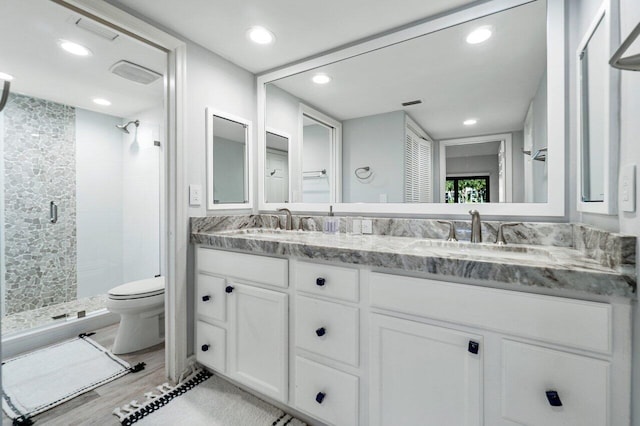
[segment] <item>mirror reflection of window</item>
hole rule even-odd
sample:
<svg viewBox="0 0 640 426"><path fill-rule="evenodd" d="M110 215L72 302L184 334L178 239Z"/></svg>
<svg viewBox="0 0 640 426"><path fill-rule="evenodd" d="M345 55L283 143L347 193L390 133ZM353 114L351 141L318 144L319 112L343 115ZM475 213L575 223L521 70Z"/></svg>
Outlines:
<svg viewBox="0 0 640 426"><path fill-rule="evenodd" d="M329 171L331 170L331 160L332 128L304 113L303 118L302 186L302 201L306 203L328 203L331 199L331 192Z"/></svg>
<svg viewBox="0 0 640 426"><path fill-rule="evenodd" d="M468 177L447 177L445 188L445 203L482 203L489 202L490 198L490 176L470 176Z"/></svg>
<svg viewBox="0 0 640 426"><path fill-rule="evenodd" d="M212 126L213 134L212 149L213 171L213 204L219 204L248 203L247 189L246 148L247 128L245 124L214 115Z"/></svg>
<svg viewBox="0 0 640 426"><path fill-rule="evenodd" d="M265 201L272 203L289 203L289 138L285 136L272 132L266 131L265 184Z"/></svg>

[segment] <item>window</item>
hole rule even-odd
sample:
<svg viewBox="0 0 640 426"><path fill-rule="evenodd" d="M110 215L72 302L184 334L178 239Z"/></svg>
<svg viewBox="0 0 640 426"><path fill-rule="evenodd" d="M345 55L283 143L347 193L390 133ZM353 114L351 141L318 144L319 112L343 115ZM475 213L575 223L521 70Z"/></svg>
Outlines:
<svg viewBox="0 0 640 426"><path fill-rule="evenodd" d="M460 177L447 177L445 188L445 203L482 203L490 201L490 180L489 176L462 176Z"/></svg>

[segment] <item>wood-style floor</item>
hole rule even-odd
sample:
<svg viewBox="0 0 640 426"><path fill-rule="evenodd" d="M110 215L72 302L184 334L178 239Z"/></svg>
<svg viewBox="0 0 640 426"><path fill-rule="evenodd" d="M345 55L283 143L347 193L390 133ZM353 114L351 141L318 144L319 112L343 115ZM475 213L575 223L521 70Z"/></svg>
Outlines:
<svg viewBox="0 0 640 426"><path fill-rule="evenodd" d="M164 344L160 344L151 348L130 354L119 356L132 365L142 362L146 362L146 369L140 372L128 374L34 417L35 425L63 426L84 425L116 426L120 424L112 412L116 408L128 403L133 400L145 401L144 393L152 390L157 386L168 381L165 376L165 359ZM117 329L117 325L97 330L95 335L90 337L106 348L110 348L114 340ZM2 426L8 426L13 423L3 412Z"/></svg>

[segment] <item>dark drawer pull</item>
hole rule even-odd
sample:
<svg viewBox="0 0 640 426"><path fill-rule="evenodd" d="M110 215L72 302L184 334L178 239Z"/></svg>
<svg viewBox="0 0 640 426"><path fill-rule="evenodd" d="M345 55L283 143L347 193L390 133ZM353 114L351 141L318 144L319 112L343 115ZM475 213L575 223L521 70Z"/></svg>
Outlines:
<svg viewBox="0 0 640 426"><path fill-rule="evenodd" d="M478 354L479 350L479 343L474 341L472 341L470 340L468 344L468 350L469 352L474 354Z"/></svg>
<svg viewBox="0 0 640 426"><path fill-rule="evenodd" d="M325 335L326 333L326 329L323 327L319 328L315 331L315 332L318 337L321 337Z"/></svg>
<svg viewBox="0 0 640 426"><path fill-rule="evenodd" d="M202 297L202 301L205 302L209 301L212 298L208 295L206 295Z"/></svg>
<svg viewBox="0 0 640 426"><path fill-rule="evenodd" d="M208 351L210 347L210 345L206 344L205 344L201 346L201 350L204 352Z"/></svg>
<svg viewBox="0 0 640 426"><path fill-rule="evenodd" d="M225 291L227 293L232 293L234 289L234 287L232 286L226 286Z"/></svg>
<svg viewBox="0 0 640 426"><path fill-rule="evenodd" d="M550 390L546 391L546 396L551 406L558 407L562 406L563 405L559 396L558 392L554 390Z"/></svg>
<svg viewBox="0 0 640 426"><path fill-rule="evenodd" d="M323 401L326 395L326 394L322 392L318 392L315 398L315 399L318 404L322 404Z"/></svg>
<svg viewBox="0 0 640 426"><path fill-rule="evenodd" d="M316 281L316 285L321 287L325 285L326 281L325 278L317 278Z"/></svg>

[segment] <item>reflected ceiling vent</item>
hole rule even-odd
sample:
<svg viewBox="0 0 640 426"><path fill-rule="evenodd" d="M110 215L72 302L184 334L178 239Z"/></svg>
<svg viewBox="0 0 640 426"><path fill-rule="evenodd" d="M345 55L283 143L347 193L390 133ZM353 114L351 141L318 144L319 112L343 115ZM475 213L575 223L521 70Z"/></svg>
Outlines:
<svg viewBox="0 0 640 426"><path fill-rule="evenodd" d="M411 101L404 102L403 101L402 106L406 107L408 106L417 105L422 103L422 100L418 100L420 99Z"/></svg>
<svg viewBox="0 0 640 426"><path fill-rule="evenodd" d="M119 36L116 32L105 26L97 23L93 21L86 18L79 18L75 23L75 25L100 37L111 41L115 40Z"/></svg>
<svg viewBox="0 0 640 426"><path fill-rule="evenodd" d="M110 71L119 76L132 81L143 84L150 84L163 76L163 75L128 61L122 60L113 65L110 69Z"/></svg>

